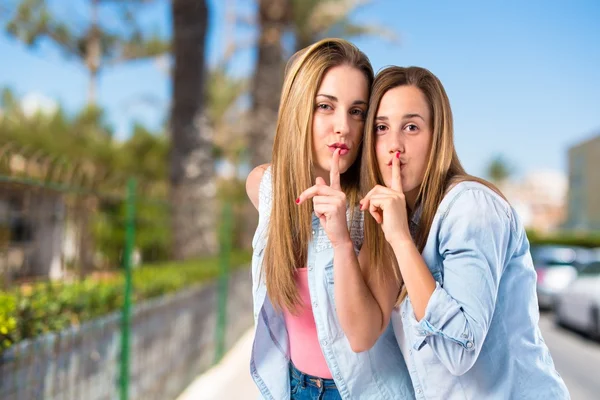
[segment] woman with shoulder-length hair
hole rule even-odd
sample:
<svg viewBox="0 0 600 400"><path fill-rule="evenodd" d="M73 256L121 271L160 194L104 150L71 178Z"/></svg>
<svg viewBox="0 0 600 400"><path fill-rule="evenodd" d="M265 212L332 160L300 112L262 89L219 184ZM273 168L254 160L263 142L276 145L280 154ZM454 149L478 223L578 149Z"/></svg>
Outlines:
<svg viewBox="0 0 600 400"><path fill-rule="evenodd" d="M352 44L340 39L324 39L295 54L288 64L282 91L271 165L259 166L250 173L246 184L248 195L259 212L259 224L254 238L252 264L255 335L251 358L251 373L264 399L414 399L413 388L388 318L361 314L362 308L353 308L363 300L353 295L355 287L369 272L358 269L357 254L362 245L362 214L358 208L360 159L364 127L373 72L369 59ZM357 318L365 318L377 325L378 337L369 349L362 348L345 332Z"/></svg>
<svg viewBox="0 0 600 400"><path fill-rule="evenodd" d="M361 184L366 195L360 202L365 214L365 245L371 249L369 264L392 262L403 283L397 307L391 314L393 327L411 376L417 399L569 399L568 390L556 370L538 325L539 315L536 293L536 276L524 227L517 214L497 188L484 180L468 175L461 165L454 147L452 114L448 97L439 79L426 69L415 67L388 67L379 73L374 82L366 125ZM398 287L390 287L390 296L400 291Z"/></svg>

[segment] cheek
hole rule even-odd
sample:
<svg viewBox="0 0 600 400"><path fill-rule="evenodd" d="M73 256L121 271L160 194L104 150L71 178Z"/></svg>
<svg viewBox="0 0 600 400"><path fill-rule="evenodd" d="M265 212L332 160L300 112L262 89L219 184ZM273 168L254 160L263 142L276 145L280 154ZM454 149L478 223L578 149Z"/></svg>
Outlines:
<svg viewBox="0 0 600 400"><path fill-rule="evenodd" d="M378 140L377 139L375 148L378 166L382 166L383 164L387 164L388 161L389 163L389 157L387 153L387 147L384 142L383 140Z"/></svg>
<svg viewBox="0 0 600 400"><path fill-rule="evenodd" d="M363 138L364 134L364 122L360 121L352 121L351 126L351 138L355 144L357 144L361 142Z"/></svg>
<svg viewBox="0 0 600 400"><path fill-rule="evenodd" d="M313 140L314 143L317 144L324 138L327 136L327 119L323 116L315 113L313 120L312 128Z"/></svg>
<svg viewBox="0 0 600 400"><path fill-rule="evenodd" d="M428 135L421 145L420 153L422 154L421 161L423 170L426 169L431 149L431 139L430 135Z"/></svg>

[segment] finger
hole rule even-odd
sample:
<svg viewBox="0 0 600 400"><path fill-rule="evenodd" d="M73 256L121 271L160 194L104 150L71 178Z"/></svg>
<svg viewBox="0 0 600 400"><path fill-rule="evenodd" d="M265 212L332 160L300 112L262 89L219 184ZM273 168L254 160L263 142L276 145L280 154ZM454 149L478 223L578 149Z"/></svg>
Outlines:
<svg viewBox="0 0 600 400"><path fill-rule="evenodd" d="M338 147L334 152L330 162L330 187L336 190L341 190L340 176L339 169L340 150Z"/></svg>
<svg viewBox="0 0 600 400"><path fill-rule="evenodd" d="M381 212L379 208L375 206L371 203L369 207L369 212L373 217L376 221L376 222L380 224L382 223L382 219Z"/></svg>
<svg viewBox="0 0 600 400"><path fill-rule="evenodd" d="M315 196L312 198L313 204L329 204L336 205L336 206L340 204L340 200L338 197L332 196L325 196L317 195L319 196Z"/></svg>
<svg viewBox="0 0 600 400"><path fill-rule="evenodd" d="M324 226L326 225L326 217L323 215L321 215L318 217L320 221L320 223L323 227Z"/></svg>
<svg viewBox="0 0 600 400"><path fill-rule="evenodd" d="M397 152L393 158L392 163L392 174L391 189L396 190L394 191L402 192L401 171L401 166L399 157L401 152Z"/></svg>
<svg viewBox="0 0 600 400"><path fill-rule="evenodd" d="M370 201L370 206L373 207L377 208L381 210L385 210L386 209L388 205L390 200L389 196L382 195L380 196L373 196Z"/></svg>
<svg viewBox="0 0 600 400"><path fill-rule="evenodd" d="M367 193L359 203L363 206L361 208L362 210L367 209L368 206L366 205L373 196L379 194L384 194L388 193L391 194L390 189L386 187L378 185L377 185Z"/></svg>
<svg viewBox="0 0 600 400"><path fill-rule="evenodd" d="M336 209L337 208L329 204L318 204L320 205L316 205L314 210L316 215L320 220L323 216L326 220L327 219L331 218L335 213Z"/></svg>
<svg viewBox="0 0 600 400"><path fill-rule="evenodd" d="M316 180L316 185L325 185L325 186L327 185L325 180L321 177L317 177Z"/></svg>
<svg viewBox="0 0 600 400"><path fill-rule="evenodd" d="M296 204L301 204L305 201L318 195L329 196L339 196L344 194L325 185L315 185L303 191L300 195L296 200Z"/></svg>
<svg viewBox="0 0 600 400"><path fill-rule="evenodd" d="M362 211L368 208L369 204L369 200L368 198L364 198L359 202L360 206L360 210Z"/></svg>

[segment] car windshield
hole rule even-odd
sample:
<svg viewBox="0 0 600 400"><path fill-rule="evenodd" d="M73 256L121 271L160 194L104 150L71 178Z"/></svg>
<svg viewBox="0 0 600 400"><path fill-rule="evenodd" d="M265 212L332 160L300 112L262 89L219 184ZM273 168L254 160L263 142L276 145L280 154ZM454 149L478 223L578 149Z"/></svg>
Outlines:
<svg viewBox="0 0 600 400"><path fill-rule="evenodd" d="M541 266L550 267L572 265L577 259L577 253L575 249L566 247L544 247L546 246L532 249L532 256L535 266Z"/></svg>
<svg viewBox="0 0 600 400"><path fill-rule="evenodd" d="M600 262L593 262L583 268L580 274L582 276L600 276Z"/></svg>

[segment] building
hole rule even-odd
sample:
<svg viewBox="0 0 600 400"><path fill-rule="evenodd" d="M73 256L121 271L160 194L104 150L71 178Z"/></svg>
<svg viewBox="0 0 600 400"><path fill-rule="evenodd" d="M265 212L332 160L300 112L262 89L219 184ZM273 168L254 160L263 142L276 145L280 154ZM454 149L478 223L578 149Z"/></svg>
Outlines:
<svg viewBox="0 0 600 400"><path fill-rule="evenodd" d="M498 185L518 214L525 227L540 233L549 233L559 229L565 220L566 212L567 179L564 173L557 171L544 170L530 172L520 180L503 182Z"/></svg>
<svg viewBox="0 0 600 400"><path fill-rule="evenodd" d="M569 183L568 198L568 216L565 225L565 229L584 231L600 231L600 135L569 148L568 153Z"/></svg>

